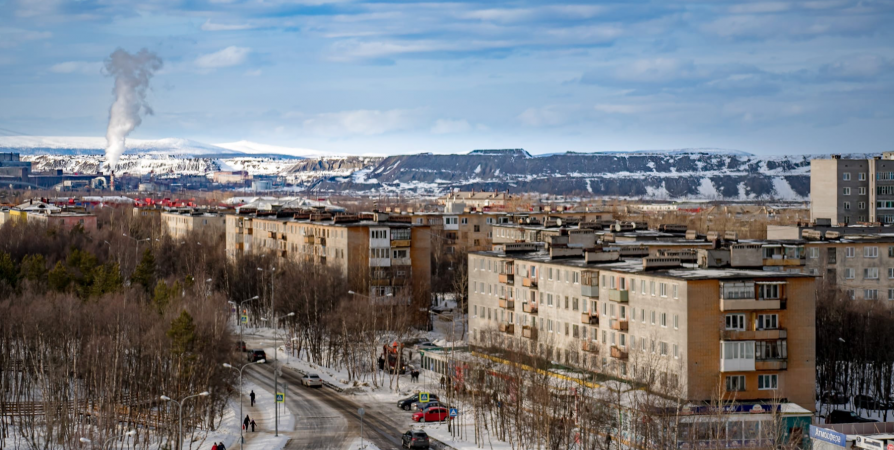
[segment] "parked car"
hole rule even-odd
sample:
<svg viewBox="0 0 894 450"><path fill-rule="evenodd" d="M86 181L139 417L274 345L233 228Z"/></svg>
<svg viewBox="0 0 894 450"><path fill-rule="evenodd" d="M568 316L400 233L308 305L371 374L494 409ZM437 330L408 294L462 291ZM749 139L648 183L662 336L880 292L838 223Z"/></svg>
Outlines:
<svg viewBox="0 0 894 450"><path fill-rule="evenodd" d="M262 350L252 350L248 351L248 356L247 360L250 362L257 362L262 360L266 360L266 353Z"/></svg>
<svg viewBox="0 0 894 450"><path fill-rule="evenodd" d="M397 407L409 411L411 408L413 403L417 402L419 399L419 394L417 393L409 397L402 399L397 402ZM431 400L438 400L438 396L434 394L430 394L429 396Z"/></svg>
<svg viewBox="0 0 894 450"><path fill-rule="evenodd" d="M424 431L418 430L410 430L402 435L402 447L412 449L430 449L430 443L428 435Z"/></svg>
<svg viewBox="0 0 894 450"><path fill-rule="evenodd" d="M851 411L841 410L832 410L826 418L826 424L858 423L873 423L878 421L872 419L864 418Z"/></svg>
<svg viewBox="0 0 894 450"><path fill-rule="evenodd" d="M418 411L412 415L412 420L418 422L438 422L446 420L449 418L449 411L447 408L438 406L429 408L423 411Z"/></svg>
<svg viewBox="0 0 894 450"><path fill-rule="evenodd" d="M438 346L431 342L427 341L423 341L418 343L413 347L418 351L419 350L427 350L433 348L438 348Z"/></svg>
<svg viewBox="0 0 894 450"><path fill-rule="evenodd" d="M322 388L323 384L321 378L316 374L305 374L302 378L302 384L307 387L317 387Z"/></svg>
<svg viewBox="0 0 894 450"><path fill-rule="evenodd" d="M858 409L879 410L890 409L891 405L887 402L885 400L868 395L862 394L854 396L854 407Z"/></svg>
<svg viewBox="0 0 894 450"><path fill-rule="evenodd" d="M844 404L849 401L849 397L842 393L833 390L824 392L821 397L821 401L826 404Z"/></svg>
<svg viewBox="0 0 894 450"><path fill-rule="evenodd" d="M429 402L423 403L416 401L411 404L411 410L424 410L430 407L435 406L447 406L442 404L437 400L430 400Z"/></svg>
<svg viewBox="0 0 894 450"><path fill-rule="evenodd" d="M237 341L236 343L237 351L244 352L248 351L247 350L246 343L243 341Z"/></svg>

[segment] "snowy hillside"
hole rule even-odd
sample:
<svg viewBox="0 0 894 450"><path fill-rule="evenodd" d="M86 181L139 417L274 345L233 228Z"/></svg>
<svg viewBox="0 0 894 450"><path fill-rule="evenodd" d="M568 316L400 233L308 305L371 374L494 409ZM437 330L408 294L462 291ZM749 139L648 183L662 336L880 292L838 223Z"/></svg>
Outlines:
<svg viewBox="0 0 894 450"><path fill-rule="evenodd" d="M26 136L0 136L0 151L12 151L24 154L65 154L69 155L88 154L102 154L106 147L106 141L104 137L48 137ZM187 139L171 138L153 140L127 139L125 154L143 154L188 156L242 154L241 152Z"/></svg>
<svg viewBox="0 0 894 450"><path fill-rule="evenodd" d="M272 154L299 157L303 158L308 157L315 157L330 156L328 152L317 150L301 148L284 147L257 143L243 140L236 142L214 144L218 147L247 154L255 155L259 154L270 155Z"/></svg>

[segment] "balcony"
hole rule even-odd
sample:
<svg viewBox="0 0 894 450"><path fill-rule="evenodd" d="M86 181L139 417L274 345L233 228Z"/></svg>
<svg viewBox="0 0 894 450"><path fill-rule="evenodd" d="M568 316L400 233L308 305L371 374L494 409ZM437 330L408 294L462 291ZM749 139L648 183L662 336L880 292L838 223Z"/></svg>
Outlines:
<svg viewBox="0 0 894 450"><path fill-rule="evenodd" d="M537 304L525 303L523 303L523 312L526 313L533 314L537 314L539 310L539 308Z"/></svg>
<svg viewBox="0 0 894 450"><path fill-rule="evenodd" d="M754 370L759 371L772 371L787 370L787 359L773 359L771 360L755 360Z"/></svg>
<svg viewBox="0 0 894 450"><path fill-rule="evenodd" d="M514 334L514 324L504 323L499 325L499 330L500 332L508 334Z"/></svg>
<svg viewBox="0 0 894 450"><path fill-rule="evenodd" d="M235 245L236 250L240 250L240 251L244 250L244 243L239 242L241 243L236 243Z"/></svg>
<svg viewBox="0 0 894 450"><path fill-rule="evenodd" d="M276 239L277 237L277 233L273 231L268 231L267 236L269 238Z"/></svg>
<svg viewBox="0 0 894 450"><path fill-rule="evenodd" d="M522 337L527 338L533 340L537 340L538 338L538 330L536 327L528 326L523 326L522 329Z"/></svg>
<svg viewBox="0 0 894 450"><path fill-rule="evenodd" d="M499 282L505 284L514 285L514 274L502 273L503 274L499 274Z"/></svg>
<svg viewBox="0 0 894 450"><path fill-rule="evenodd" d="M326 246L327 244L326 240L327 241L325 237L321 237L317 239L317 244L322 246Z"/></svg>
<svg viewBox="0 0 894 450"><path fill-rule="evenodd" d="M280 239L284 241L288 241L288 238L286 233L280 233Z"/></svg>
<svg viewBox="0 0 894 450"><path fill-rule="evenodd" d="M282 257L287 257L288 255L288 254L287 250L280 250L279 252L279 256Z"/></svg>
<svg viewBox="0 0 894 450"><path fill-rule="evenodd" d="M598 298L599 294L599 286L597 285L593 286L589 285L581 285L581 295L587 297Z"/></svg>
<svg viewBox="0 0 894 450"><path fill-rule="evenodd" d="M503 298L499 299L499 307L502 308L506 309L513 310L515 309L514 300L508 299L501 299Z"/></svg>
<svg viewBox="0 0 894 450"><path fill-rule="evenodd" d="M599 323L599 318L598 314L592 315L589 313L582 313L581 316L581 323L591 325L598 325Z"/></svg>
<svg viewBox="0 0 894 450"><path fill-rule="evenodd" d="M792 267L796 267L805 265L806 259L802 258L773 258L769 259L765 258L761 261L764 266L773 266Z"/></svg>
<svg viewBox="0 0 894 450"><path fill-rule="evenodd" d="M410 247L411 245L411 240L405 240L401 239L403 240L392 240L391 243L391 247L394 248L401 248Z"/></svg>
<svg viewBox="0 0 894 450"><path fill-rule="evenodd" d="M370 280L369 285L372 286L390 286L390 279L388 278L375 278Z"/></svg>
<svg viewBox="0 0 894 450"><path fill-rule="evenodd" d="M628 352L616 346L612 346L610 352L610 356L613 358L626 361L628 358Z"/></svg>
<svg viewBox="0 0 894 450"><path fill-rule="evenodd" d="M624 331L624 332L628 331L628 328L629 324L627 320L612 320L611 323L611 329L618 331Z"/></svg>
<svg viewBox="0 0 894 450"><path fill-rule="evenodd" d="M627 290L611 289L609 291L609 300L617 302L628 302L629 294Z"/></svg>
<svg viewBox="0 0 894 450"><path fill-rule="evenodd" d="M522 285L523 287L527 287L533 289L538 289L538 284L536 279L532 278L524 278L522 281Z"/></svg>
<svg viewBox="0 0 894 450"><path fill-rule="evenodd" d="M598 354L600 349L598 343L595 341L582 340L581 343L581 349L586 352Z"/></svg>
<svg viewBox="0 0 894 450"><path fill-rule="evenodd" d="M315 241L314 236L304 236L303 241L306 244L314 244Z"/></svg>
<svg viewBox="0 0 894 450"><path fill-rule="evenodd" d="M748 340L770 340L787 339L787 329L774 329L772 330L751 330L747 331L741 330L723 330L721 333L721 340L727 341Z"/></svg>
<svg viewBox="0 0 894 450"><path fill-rule="evenodd" d="M741 311L764 310L780 310L785 301L781 299L726 299L720 298L720 305L721 311Z"/></svg>

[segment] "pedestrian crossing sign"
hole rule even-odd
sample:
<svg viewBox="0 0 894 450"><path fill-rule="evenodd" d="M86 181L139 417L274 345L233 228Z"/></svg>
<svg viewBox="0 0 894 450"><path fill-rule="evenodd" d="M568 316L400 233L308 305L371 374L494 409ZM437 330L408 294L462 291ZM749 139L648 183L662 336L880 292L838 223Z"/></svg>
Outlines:
<svg viewBox="0 0 894 450"><path fill-rule="evenodd" d="M430 396L428 392L420 392L419 397L419 402L422 403L428 403L430 400Z"/></svg>
<svg viewBox="0 0 894 450"><path fill-rule="evenodd" d="M241 322L242 324L246 324L248 321L248 316L246 315L241 315Z"/></svg>
<svg viewBox="0 0 894 450"><path fill-rule="evenodd" d="M276 396L276 403L284 403L284 399L285 395L284 393L277 393Z"/></svg>

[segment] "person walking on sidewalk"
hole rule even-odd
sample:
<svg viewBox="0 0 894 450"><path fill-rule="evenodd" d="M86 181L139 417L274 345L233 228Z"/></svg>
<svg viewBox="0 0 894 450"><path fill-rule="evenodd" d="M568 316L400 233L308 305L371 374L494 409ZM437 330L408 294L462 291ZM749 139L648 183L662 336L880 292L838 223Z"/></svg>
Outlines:
<svg viewBox="0 0 894 450"><path fill-rule="evenodd" d="M255 432L256 422L252 419L250 423L251 427L251 431L254 432Z"/></svg>
<svg viewBox="0 0 894 450"><path fill-rule="evenodd" d="M215 442L211 448L211 450L218 450L219 448L216 442Z"/></svg>
<svg viewBox="0 0 894 450"><path fill-rule="evenodd" d="M248 415L246 415L243 421L243 430L246 430L247 432L249 425L250 421L251 421Z"/></svg>
<svg viewBox="0 0 894 450"><path fill-rule="evenodd" d="M226 448L224 442L220 442L218 445L218 450L226 450Z"/></svg>
<svg viewBox="0 0 894 450"><path fill-rule="evenodd" d="M249 396L252 408L255 404L255 398L256 398L255 394L252 389Z"/></svg>

